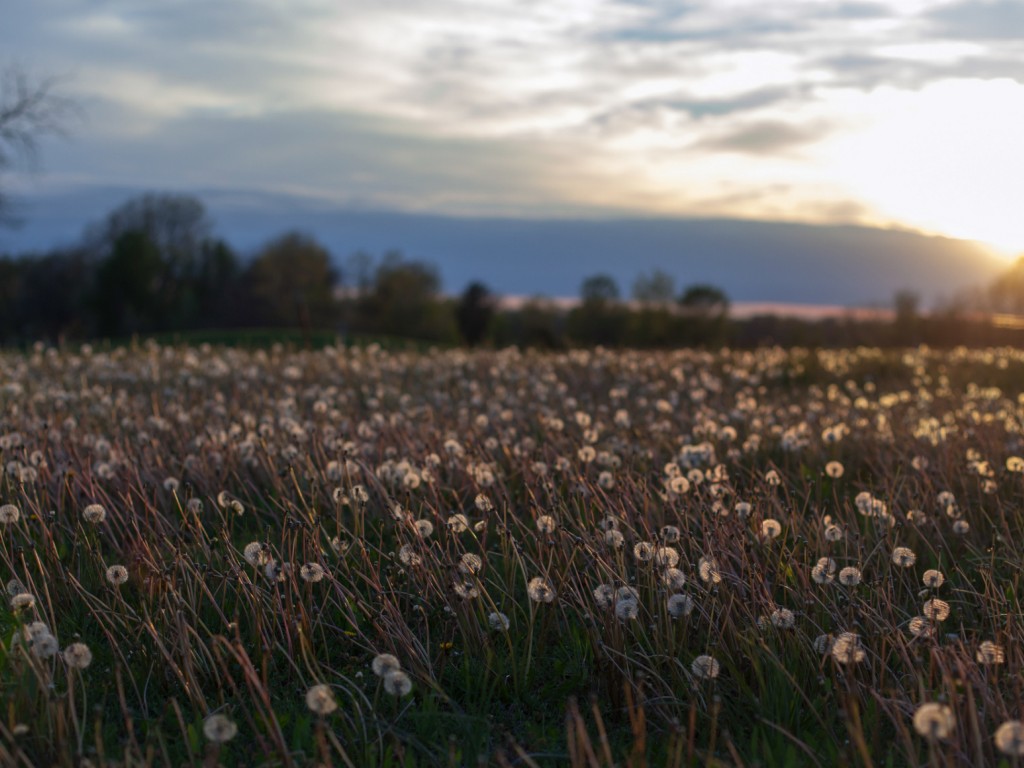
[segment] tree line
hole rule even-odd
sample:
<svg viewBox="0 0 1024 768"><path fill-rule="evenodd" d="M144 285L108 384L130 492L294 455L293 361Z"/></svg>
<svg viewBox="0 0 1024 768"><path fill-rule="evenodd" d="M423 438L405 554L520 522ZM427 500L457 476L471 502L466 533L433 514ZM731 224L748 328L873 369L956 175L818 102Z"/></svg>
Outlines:
<svg viewBox="0 0 1024 768"><path fill-rule="evenodd" d="M482 282L471 283L458 297L444 297L437 267L390 251L379 258L360 252L348 257L343 270L324 246L308 235L291 231L269 241L255 253L244 258L213 231L213 225L201 201L186 195L147 194L126 202L87 230L77 244L44 253L0 256L0 344L130 338L135 335L170 334L215 329L297 329L304 332L327 331L343 336L404 338L433 343L558 348L599 345L645 348L773 344L814 346L1017 343L1019 332L973 319L957 307L927 317L918 312L916 296L904 291L895 298L895 320L857 321L840 318L810 321L774 317L730 318L728 296L715 286L694 283L677 291L673 277L660 270L638 276L627 301L613 277L595 274L582 281L579 300L568 307L539 297L516 304L504 303ZM993 285L991 291L1007 309L1024 309L1024 260Z"/></svg>

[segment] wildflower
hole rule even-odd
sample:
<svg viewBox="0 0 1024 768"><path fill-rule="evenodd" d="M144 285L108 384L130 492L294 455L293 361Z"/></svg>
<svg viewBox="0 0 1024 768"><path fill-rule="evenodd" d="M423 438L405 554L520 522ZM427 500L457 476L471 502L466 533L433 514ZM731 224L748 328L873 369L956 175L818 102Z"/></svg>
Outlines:
<svg viewBox="0 0 1024 768"><path fill-rule="evenodd" d="M385 691L389 694L398 697L402 697L408 695L412 689L412 682L406 673L399 669L388 671L383 679Z"/></svg>
<svg viewBox="0 0 1024 768"><path fill-rule="evenodd" d="M401 665L398 659L394 655L386 653L376 655L371 664L371 668L375 675L382 677L391 671L400 669Z"/></svg>
<svg viewBox="0 0 1024 768"><path fill-rule="evenodd" d="M89 647L83 643L77 642L71 644L64 649L63 653L63 657L68 666L74 669L85 669L92 663L92 653Z"/></svg>
<svg viewBox="0 0 1024 768"><path fill-rule="evenodd" d="M923 615L930 619L937 621L944 621L950 615L950 604L937 598L933 598L925 602L922 609Z"/></svg>
<svg viewBox="0 0 1024 768"><path fill-rule="evenodd" d="M776 470L772 469L765 473L764 478L767 485L774 487L781 485L781 478Z"/></svg>
<svg viewBox="0 0 1024 768"><path fill-rule="evenodd" d="M952 710L949 706L930 702L919 706L914 715L913 720L914 727L918 734L930 740L934 740L947 738L955 728L955 720Z"/></svg>
<svg viewBox="0 0 1024 768"><path fill-rule="evenodd" d="M532 601L537 602L550 603L554 601L557 593L544 577L534 577L528 584L527 588L528 596Z"/></svg>
<svg viewBox="0 0 1024 768"><path fill-rule="evenodd" d="M830 524L825 527L824 536L827 541L832 543L840 541L843 537L843 531L838 525Z"/></svg>
<svg viewBox="0 0 1024 768"><path fill-rule="evenodd" d="M17 522L20 517L20 511L18 507L13 504L7 504L0 506L0 523L5 524L12 524Z"/></svg>
<svg viewBox="0 0 1024 768"><path fill-rule="evenodd" d="M752 503L740 501L735 504L734 509L735 513L741 520L745 520L752 513Z"/></svg>
<svg viewBox="0 0 1024 768"><path fill-rule="evenodd" d="M637 601L629 599L619 599L615 605L615 613L617 618L622 621L634 619L638 616L639 610L639 605Z"/></svg>
<svg viewBox="0 0 1024 768"><path fill-rule="evenodd" d="M634 546L633 551L634 557L641 562L648 562L653 558L654 552L654 545L648 542L641 541Z"/></svg>
<svg viewBox="0 0 1024 768"><path fill-rule="evenodd" d="M602 584L593 589L593 594L595 601L600 608L608 608L613 604L615 597L615 590L610 584Z"/></svg>
<svg viewBox="0 0 1024 768"><path fill-rule="evenodd" d="M667 605L668 614L673 618L677 618L688 615L693 611L695 604L693 600L690 596L682 594L673 594L668 598Z"/></svg>
<svg viewBox="0 0 1024 768"><path fill-rule="evenodd" d="M616 529L610 529L604 532L604 541L607 546L613 549L619 549L623 547L625 542L624 535Z"/></svg>
<svg viewBox="0 0 1024 768"><path fill-rule="evenodd" d="M970 530L970 525L967 520L959 519L953 523L952 528L953 532L958 535L966 535Z"/></svg>
<svg viewBox="0 0 1024 768"><path fill-rule="evenodd" d="M510 624L509 616L501 612L491 612L488 616L488 622L491 629L497 631L508 631Z"/></svg>
<svg viewBox="0 0 1024 768"><path fill-rule="evenodd" d="M98 524L104 522L106 515L106 510L102 505L94 503L85 507L82 514L84 519L89 523Z"/></svg>
<svg viewBox="0 0 1024 768"><path fill-rule="evenodd" d="M458 567L459 571L467 575L478 574L482 567L482 560L478 555L471 553L464 553L461 557Z"/></svg>
<svg viewBox="0 0 1024 768"><path fill-rule="evenodd" d="M786 608L780 608L773 611L770 616L771 623L776 628L785 630L792 629L795 625L795 616L793 612Z"/></svg>
<svg viewBox="0 0 1024 768"><path fill-rule="evenodd" d="M480 492L475 498L475 505L478 511L483 512L487 512L493 510L493 504L489 498Z"/></svg>
<svg viewBox="0 0 1024 768"><path fill-rule="evenodd" d="M907 512L906 517L908 521L918 526L924 525L927 521L927 515L921 510L912 509Z"/></svg>
<svg viewBox="0 0 1024 768"><path fill-rule="evenodd" d="M613 474L609 471L606 470L599 473L598 484L603 490L611 490L615 485L615 480Z"/></svg>
<svg viewBox="0 0 1024 768"><path fill-rule="evenodd" d="M895 548L892 553L892 562L899 567L908 568L912 566L916 561L916 555L911 549L901 546Z"/></svg>
<svg viewBox="0 0 1024 768"><path fill-rule="evenodd" d="M934 569L930 569L925 571L922 577L922 581L925 586L931 588L938 588L944 583L945 579L944 575L939 571Z"/></svg>
<svg viewBox="0 0 1024 768"><path fill-rule="evenodd" d="M234 738L238 730L237 726L231 719L224 715L219 713L209 715L204 721L203 726L203 733L207 740L216 744L225 743Z"/></svg>
<svg viewBox="0 0 1024 768"><path fill-rule="evenodd" d="M679 528L672 525L666 525L661 528L661 534L662 540L666 543L675 543L679 541L681 536Z"/></svg>
<svg viewBox="0 0 1024 768"><path fill-rule="evenodd" d="M820 584L827 584L833 582L836 569L836 562L827 556L819 559L814 567L812 568L811 575L814 582Z"/></svg>
<svg viewBox="0 0 1024 768"><path fill-rule="evenodd" d="M847 566L840 570L839 575L839 580L842 585L851 587L856 586L860 583L862 576L861 571L857 568L853 566Z"/></svg>
<svg viewBox="0 0 1024 768"><path fill-rule="evenodd" d="M259 542L251 542L243 548L243 558L251 565L255 567L260 567L266 565L270 558L269 547Z"/></svg>
<svg viewBox="0 0 1024 768"><path fill-rule="evenodd" d="M678 551L671 547L660 547L655 550L654 559L655 563L660 567L674 568L678 563L680 559Z"/></svg>
<svg viewBox="0 0 1024 768"><path fill-rule="evenodd" d="M305 582L315 583L321 581L325 575L325 571L322 566L314 562L302 564L300 571L300 576Z"/></svg>
<svg viewBox="0 0 1024 768"><path fill-rule="evenodd" d="M406 544L399 549L398 556L400 561L405 565L412 567L418 566L422 563L422 559L420 556L411 545Z"/></svg>
<svg viewBox="0 0 1024 768"><path fill-rule="evenodd" d="M720 665L718 661L709 655L700 655L694 659L691 665L691 670L695 677L699 679L714 679L719 675Z"/></svg>
<svg viewBox="0 0 1024 768"><path fill-rule="evenodd" d="M125 583L128 579L128 570L122 565L112 565L106 569L106 578L109 583L114 586L119 586Z"/></svg>
<svg viewBox="0 0 1024 768"><path fill-rule="evenodd" d="M717 563L713 558L705 557L701 557L698 563L698 573L702 581L713 584L717 584L721 582L722 578L718 568Z"/></svg>
<svg viewBox="0 0 1024 768"><path fill-rule="evenodd" d="M456 581L453 585L453 590L455 591L456 595L463 599L472 599L478 597L480 593L476 586L471 582Z"/></svg>
<svg viewBox="0 0 1024 768"><path fill-rule="evenodd" d="M685 476L678 475L671 478L668 482L668 487L671 493L678 495L685 495L690 489L691 485L689 481Z"/></svg>
<svg viewBox="0 0 1024 768"><path fill-rule="evenodd" d="M671 567L664 571L662 575L662 583L669 588L673 590L681 589L686 584L686 578L684 573L679 568Z"/></svg>
<svg viewBox="0 0 1024 768"><path fill-rule="evenodd" d="M986 665L999 665L1004 663L1005 659L1005 655L1003 647L991 641L987 640L981 642L976 653L976 659L979 664Z"/></svg>
<svg viewBox="0 0 1024 768"><path fill-rule="evenodd" d="M908 628L909 632L916 637L931 637L934 633L934 627L930 621L924 616L916 616L909 621Z"/></svg>
<svg viewBox="0 0 1024 768"><path fill-rule="evenodd" d="M546 535L554 533L556 526L556 521L551 515L543 515L536 519L536 525L539 532Z"/></svg>
<svg viewBox="0 0 1024 768"><path fill-rule="evenodd" d="M864 660L866 653L860 646L859 636L855 633L847 632L843 632L838 635L831 646L830 652L835 661L841 664L848 665L858 663Z"/></svg>
<svg viewBox="0 0 1024 768"><path fill-rule="evenodd" d="M448 529L455 533L460 533L466 531L470 525L467 516L461 513L457 513L450 516L447 521Z"/></svg>
<svg viewBox="0 0 1024 768"><path fill-rule="evenodd" d="M307 707L315 714L322 716L328 715L337 709L337 705L332 691L326 684L317 684L308 689L305 698Z"/></svg>
<svg viewBox="0 0 1024 768"><path fill-rule="evenodd" d="M434 528L432 522L426 519L419 519L413 524L417 534L422 538L426 538L432 535Z"/></svg>
<svg viewBox="0 0 1024 768"><path fill-rule="evenodd" d="M30 593L26 592L22 592L11 597L11 606L13 610L30 609L35 605L35 597Z"/></svg>
<svg viewBox="0 0 1024 768"><path fill-rule="evenodd" d="M825 472L830 478L837 479L842 477L844 473L844 467L842 463L838 461L829 461L825 467Z"/></svg>
<svg viewBox="0 0 1024 768"><path fill-rule="evenodd" d="M35 655L41 658L49 658L55 655L59 650L59 645L57 639L51 634L47 632L33 637L30 642L30 648Z"/></svg>
<svg viewBox="0 0 1024 768"><path fill-rule="evenodd" d="M1008 471L1016 473L1024 473L1024 458L1017 456L1012 456L1007 458L1005 465Z"/></svg>
<svg viewBox="0 0 1024 768"><path fill-rule="evenodd" d="M997 749L1007 755L1017 757L1024 756L1024 723L1018 720L1009 720L1001 724L994 734L994 739Z"/></svg>
<svg viewBox="0 0 1024 768"><path fill-rule="evenodd" d="M761 522L761 538L764 540L769 540L777 538L781 534L782 528L781 524L776 519L769 518Z"/></svg>

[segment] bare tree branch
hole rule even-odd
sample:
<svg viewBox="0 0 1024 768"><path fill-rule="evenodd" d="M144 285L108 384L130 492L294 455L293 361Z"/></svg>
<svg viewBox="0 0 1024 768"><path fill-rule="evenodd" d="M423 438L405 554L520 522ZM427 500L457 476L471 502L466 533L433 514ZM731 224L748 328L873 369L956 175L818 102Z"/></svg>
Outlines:
<svg viewBox="0 0 1024 768"><path fill-rule="evenodd" d="M66 123L75 111L74 103L55 92L59 82L56 78L32 79L23 69L11 67L0 73L0 174L20 160L33 164L37 161L40 138L49 135L63 135ZM9 209L11 201L0 185L0 221L9 221Z"/></svg>

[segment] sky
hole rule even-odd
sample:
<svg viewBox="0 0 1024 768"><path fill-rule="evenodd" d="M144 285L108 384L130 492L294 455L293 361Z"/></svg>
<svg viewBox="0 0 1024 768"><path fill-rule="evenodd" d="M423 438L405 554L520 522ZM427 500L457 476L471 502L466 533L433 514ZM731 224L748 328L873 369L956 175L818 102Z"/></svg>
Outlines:
<svg viewBox="0 0 1024 768"><path fill-rule="evenodd" d="M833 2L822 0L650 0L176 0L37 0L5 3L0 15L0 65L17 65L39 77L58 76L60 92L80 106L64 137L45 141L39 162L0 179L10 189L27 196L94 186L288 195L317 206L491 217L685 216L884 226L981 241L1009 256L1024 251L1024 214L1020 209L1024 159L1024 4L1021 0Z"/></svg>

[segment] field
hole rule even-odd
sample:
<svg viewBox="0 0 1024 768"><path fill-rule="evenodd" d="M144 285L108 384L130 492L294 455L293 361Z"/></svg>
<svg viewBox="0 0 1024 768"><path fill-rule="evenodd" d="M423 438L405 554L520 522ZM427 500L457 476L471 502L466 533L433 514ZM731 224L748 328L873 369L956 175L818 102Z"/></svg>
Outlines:
<svg viewBox="0 0 1024 768"><path fill-rule="evenodd" d="M0 577L7 590L0 618L0 765L396 766L401 765L747 766L1018 765L1024 752L1024 619L1019 595L1024 548L1024 354L1011 350L674 352L409 352L343 348L242 350L148 344L129 348L32 351L0 355Z"/></svg>

